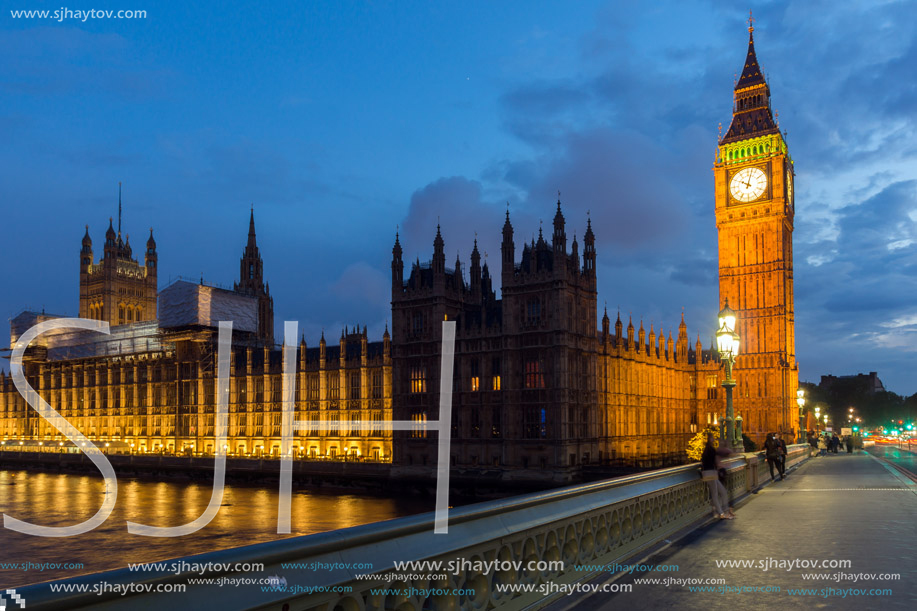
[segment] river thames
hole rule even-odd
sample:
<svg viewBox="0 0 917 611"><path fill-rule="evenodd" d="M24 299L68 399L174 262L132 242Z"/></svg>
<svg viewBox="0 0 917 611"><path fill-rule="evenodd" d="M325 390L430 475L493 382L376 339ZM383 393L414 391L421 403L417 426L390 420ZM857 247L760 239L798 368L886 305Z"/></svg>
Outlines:
<svg viewBox="0 0 917 611"><path fill-rule="evenodd" d="M71 537L37 537L2 529L0 536L0 587L5 588L124 567L129 563L152 562L256 543L344 528L434 510L434 500L421 498L388 498L344 491L334 493L294 489L291 502L291 535L277 535L278 484L261 487L226 484L221 509L211 523L194 534L174 538L148 537L128 534L126 521L158 526L175 526L190 522L202 514L211 496L212 482L154 481L118 476L117 504L106 522L91 532ZM77 524L91 517L100 508L105 490L104 479L96 476L12 470L0 472L0 511L11 517L41 525L62 526ZM56 569L21 568L24 562L33 565L82 565L82 568ZM3 568L14 563L21 566L15 569Z"/></svg>

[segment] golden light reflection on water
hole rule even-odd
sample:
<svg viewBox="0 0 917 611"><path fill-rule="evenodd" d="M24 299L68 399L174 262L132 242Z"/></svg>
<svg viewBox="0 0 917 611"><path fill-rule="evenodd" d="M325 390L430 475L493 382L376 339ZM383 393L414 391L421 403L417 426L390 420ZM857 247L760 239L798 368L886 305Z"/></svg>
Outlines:
<svg viewBox="0 0 917 611"><path fill-rule="evenodd" d="M192 535L173 538L146 537L128 534L126 520L157 526L176 526L198 518L211 499L211 482L155 482L121 477L118 482L117 503L109 519L100 527L86 534L63 538L35 537L1 529L0 562L83 563L83 570L0 570L0 587L10 587L122 567L130 563L151 562L266 541L348 527L433 510L433 499L397 499L355 494L334 494L310 491L294 491L291 499L292 535L277 535L277 509L279 496L276 482L271 488L226 485L219 513L208 526ZM102 503L105 485L101 477L0 470L0 511L18 519L48 526L64 526L79 523L94 515Z"/></svg>

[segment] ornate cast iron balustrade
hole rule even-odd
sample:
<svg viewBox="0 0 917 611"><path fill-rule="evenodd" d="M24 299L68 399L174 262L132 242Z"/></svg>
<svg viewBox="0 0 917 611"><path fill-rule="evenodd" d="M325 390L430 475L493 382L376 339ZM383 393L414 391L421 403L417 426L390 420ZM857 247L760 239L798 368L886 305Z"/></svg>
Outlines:
<svg viewBox="0 0 917 611"><path fill-rule="evenodd" d="M182 559L190 563L264 563L263 573L206 573L209 578L285 579L287 592L267 592L259 586L190 585L185 593L103 594L51 594L47 585L28 586L19 590L31 609L73 609L107 602L125 608L167 608L181 596L182 606L215 608L288 609L315 611L339 609L357 611L456 609L471 611L525 609L544 600L536 586L546 583L565 584L583 580L592 575L574 569L575 565L623 564L648 547L711 515L708 489L695 464L451 509L448 535L433 535L433 513L199 555ZM760 452L727 461L729 498L740 498L765 481L766 465ZM185 583L202 575L133 572L123 569L66 580L58 583ZM427 561L447 563L462 560L474 563L501 561L521 562L521 570L482 572L466 568L459 571L412 570L394 571L394 561ZM386 588L390 590L471 589L474 594L458 596L390 595L371 593ZM344 565L371 563L373 570L318 570L281 568L281 563ZM787 467L807 459L807 445L790 446ZM498 592L500 584L536 584L534 593ZM530 561L549 563L562 560L563 569L529 570ZM313 589L311 594L292 593L296 587ZM356 579L358 574L372 573L368 579ZM331 591L340 585L349 592ZM435 573L446 574L441 578L428 578ZM411 573L406 579L393 575Z"/></svg>

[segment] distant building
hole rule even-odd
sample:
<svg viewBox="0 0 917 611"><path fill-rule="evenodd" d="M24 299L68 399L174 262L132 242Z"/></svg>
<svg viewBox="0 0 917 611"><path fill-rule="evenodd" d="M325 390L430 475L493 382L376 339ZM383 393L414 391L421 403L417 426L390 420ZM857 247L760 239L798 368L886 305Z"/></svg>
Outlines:
<svg viewBox="0 0 917 611"><path fill-rule="evenodd" d="M867 374L858 374L841 376L825 375L821 376L819 387L829 393L836 388L843 386L847 389L855 389L866 394L875 394L881 392L887 392L876 372L870 372Z"/></svg>

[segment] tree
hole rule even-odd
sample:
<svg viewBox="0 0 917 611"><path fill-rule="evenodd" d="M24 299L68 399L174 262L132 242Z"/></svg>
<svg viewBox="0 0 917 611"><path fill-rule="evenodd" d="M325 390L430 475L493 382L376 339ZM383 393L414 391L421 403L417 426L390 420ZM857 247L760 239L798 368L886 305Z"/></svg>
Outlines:
<svg viewBox="0 0 917 611"><path fill-rule="evenodd" d="M696 461L700 461L705 446L707 442L707 435L711 432L714 436L714 441L717 445L719 441L719 430L716 426L711 425L699 431L690 441L686 450L689 460Z"/></svg>

